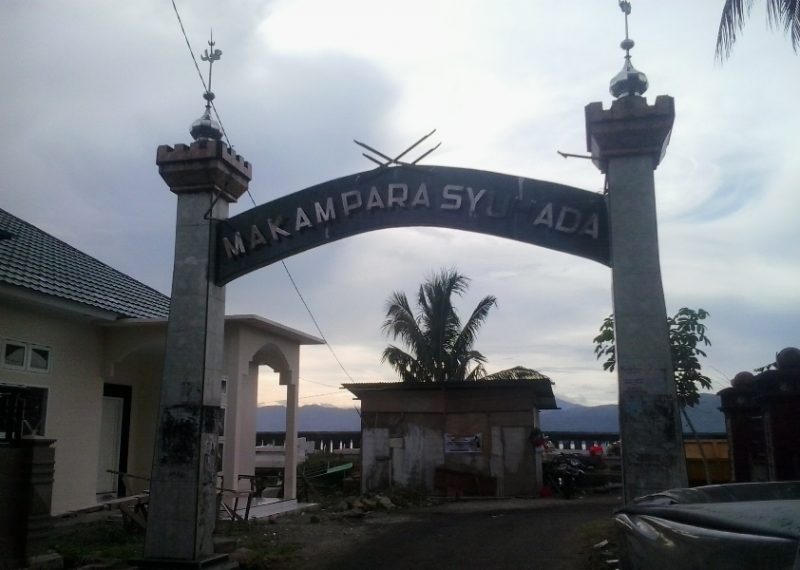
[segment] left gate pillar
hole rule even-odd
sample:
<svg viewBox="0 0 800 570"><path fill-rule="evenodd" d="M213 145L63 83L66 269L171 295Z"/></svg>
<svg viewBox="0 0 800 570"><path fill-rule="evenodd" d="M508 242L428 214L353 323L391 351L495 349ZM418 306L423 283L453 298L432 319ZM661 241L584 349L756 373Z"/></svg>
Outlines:
<svg viewBox="0 0 800 570"><path fill-rule="evenodd" d="M221 417L220 409L225 303L225 289L214 284L214 224L228 217L228 206L246 191L252 174L251 165L220 140L201 138L190 145L160 146L157 151L158 172L178 197L174 269L160 407L150 486L150 501L143 562L139 565L153 568L208 567L225 561L214 557L212 536L217 516L216 483L218 468L217 442Z"/></svg>

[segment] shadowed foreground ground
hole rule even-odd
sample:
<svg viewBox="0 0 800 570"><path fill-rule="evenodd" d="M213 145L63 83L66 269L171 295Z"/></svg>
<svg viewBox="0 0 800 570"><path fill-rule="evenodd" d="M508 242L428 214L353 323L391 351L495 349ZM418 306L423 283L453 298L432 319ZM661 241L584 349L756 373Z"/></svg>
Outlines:
<svg viewBox="0 0 800 570"><path fill-rule="evenodd" d="M232 524L219 523L217 540L245 570L410 569L517 569L576 570L608 568L606 552L591 548L592 544L610 538L611 513L621 500L615 496L591 496L567 501L560 499L463 500L434 506L368 511L327 509ZM62 556L66 567L132 568L126 561L141 558L144 534L133 526L124 524L119 513L105 512L60 519L50 547ZM591 556L594 566L587 565Z"/></svg>
<svg viewBox="0 0 800 570"><path fill-rule="evenodd" d="M338 545L322 537L316 548L313 544L304 546L289 567L315 569L404 569L514 569L579 570L586 568L586 551L580 548L579 529L592 521L609 520L612 512L621 503L615 495L566 501L554 499L542 500L467 501L391 514L364 521L360 529L342 536Z"/></svg>

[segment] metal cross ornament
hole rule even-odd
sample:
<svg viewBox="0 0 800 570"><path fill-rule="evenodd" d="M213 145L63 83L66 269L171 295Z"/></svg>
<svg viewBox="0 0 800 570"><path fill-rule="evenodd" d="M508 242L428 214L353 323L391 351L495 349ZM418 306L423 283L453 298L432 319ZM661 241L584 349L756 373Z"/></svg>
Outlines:
<svg viewBox="0 0 800 570"><path fill-rule="evenodd" d="M375 163L381 168L396 165L415 165L424 158L440 147L440 143L430 149L411 162L403 162L399 160L437 131L434 128L430 133L426 134L394 158L387 155L360 141L354 139L355 143L381 158L384 161L362 152L362 156Z"/></svg>

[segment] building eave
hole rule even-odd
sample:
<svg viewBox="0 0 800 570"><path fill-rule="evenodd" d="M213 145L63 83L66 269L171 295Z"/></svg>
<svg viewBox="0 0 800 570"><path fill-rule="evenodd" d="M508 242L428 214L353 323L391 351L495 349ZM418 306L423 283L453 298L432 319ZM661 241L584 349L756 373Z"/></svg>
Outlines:
<svg viewBox="0 0 800 570"><path fill-rule="evenodd" d="M38 309L88 320L104 322L113 322L125 316L118 313L93 306L62 298L22 287L0 284L0 299L4 299L30 306Z"/></svg>
<svg viewBox="0 0 800 570"><path fill-rule="evenodd" d="M300 345L316 345L325 344L325 341L316 337L257 315L248 314L244 315L225 315L225 324L235 324L247 326L254 328L261 332L287 340ZM166 326L168 318L127 318L103 325L107 327L130 327L159 325Z"/></svg>
<svg viewBox="0 0 800 570"><path fill-rule="evenodd" d="M326 344L324 340L314 336L263 317L252 314L240 314L238 315L229 315L225 317L227 323L237 323L249 326L259 330L285 339L301 345L319 345Z"/></svg>
<svg viewBox="0 0 800 570"><path fill-rule="evenodd" d="M342 384L343 388L353 393L356 398L360 399L366 394L383 391L435 391L492 390L518 390L522 389L532 391L536 399L538 409L558 409L552 389L552 382L548 379L537 379L535 380L483 380L459 382L429 382L425 383L399 382L351 383Z"/></svg>

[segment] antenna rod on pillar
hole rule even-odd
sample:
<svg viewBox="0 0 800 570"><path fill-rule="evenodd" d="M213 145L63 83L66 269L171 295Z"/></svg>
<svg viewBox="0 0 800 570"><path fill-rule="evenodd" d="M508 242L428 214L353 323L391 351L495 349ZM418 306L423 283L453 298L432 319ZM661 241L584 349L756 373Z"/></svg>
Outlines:
<svg viewBox="0 0 800 570"><path fill-rule="evenodd" d="M625 0L620 0L619 3L620 8L624 14L625 24L625 39L621 42L620 47L626 52L625 61L622 70L611 80L609 90L614 97L618 98L630 95L642 95L648 89L648 80L645 74L639 71L632 65L631 60L630 50L634 47L635 43L629 36L628 18L631 12L631 5L629 1Z"/></svg>

